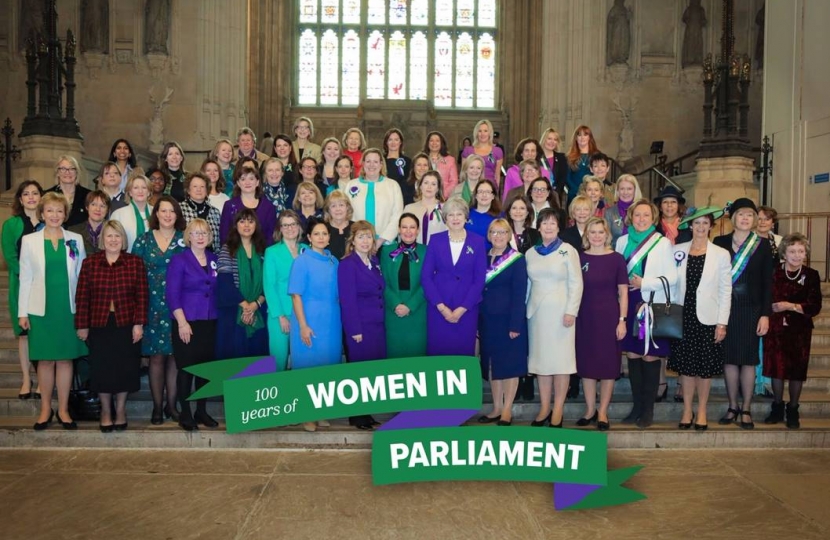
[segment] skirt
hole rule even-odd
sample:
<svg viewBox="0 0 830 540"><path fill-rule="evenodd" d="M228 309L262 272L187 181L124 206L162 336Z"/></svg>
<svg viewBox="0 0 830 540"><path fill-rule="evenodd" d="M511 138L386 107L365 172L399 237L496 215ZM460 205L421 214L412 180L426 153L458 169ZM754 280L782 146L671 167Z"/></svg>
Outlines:
<svg viewBox="0 0 830 540"><path fill-rule="evenodd" d="M173 351L177 367L180 370L190 366L215 360L216 324L216 320L203 320L189 321L192 331L191 341L186 345L179 337L179 329L177 321L172 319L172 337Z"/></svg>
<svg viewBox="0 0 830 540"><path fill-rule="evenodd" d="M88 356L91 370L90 389L95 392L107 393L137 392L140 388L140 373L141 343L132 343L132 325L121 327L117 327L114 314L110 313L106 327L90 329L87 342L89 350Z"/></svg>
<svg viewBox="0 0 830 540"><path fill-rule="evenodd" d="M637 289L629 289L628 299L627 330L625 338L622 340L621 347L624 352L642 356L644 355L645 347L645 340L634 336L632 333L634 328L638 324L636 315L639 305L643 300L641 290ZM670 341L666 339L654 339L649 348L648 355L655 357L668 357L670 354Z"/></svg>

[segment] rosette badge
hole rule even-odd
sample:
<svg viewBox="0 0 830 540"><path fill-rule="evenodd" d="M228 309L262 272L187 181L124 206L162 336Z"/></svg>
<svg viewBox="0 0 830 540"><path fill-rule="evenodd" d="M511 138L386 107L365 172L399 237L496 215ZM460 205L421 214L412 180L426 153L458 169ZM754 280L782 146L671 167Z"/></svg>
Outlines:
<svg viewBox="0 0 830 540"><path fill-rule="evenodd" d="M360 191L360 187L356 185L352 185L354 186L349 187L348 191L349 195L353 198L357 197Z"/></svg>

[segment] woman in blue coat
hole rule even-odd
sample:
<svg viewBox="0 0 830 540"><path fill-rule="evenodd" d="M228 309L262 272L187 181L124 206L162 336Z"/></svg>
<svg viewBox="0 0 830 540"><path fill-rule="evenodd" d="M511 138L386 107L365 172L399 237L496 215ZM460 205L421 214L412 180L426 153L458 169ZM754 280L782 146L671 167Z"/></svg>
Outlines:
<svg viewBox="0 0 830 540"><path fill-rule="evenodd" d="M376 235L374 227L367 221L360 220L354 223L351 227L345 256L340 262L338 269L338 287L342 321L345 337L347 360L351 362L386 359L386 336L384 322L384 293L385 283L377 260L373 254ZM377 423L368 415L350 417L350 424L362 430L371 430Z"/></svg>
<svg viewBox="0 0 830 540"><path fill-rule="evenodd" d="M500 426L512 425L512 406L520 377L527 374L528 342L528 333L526 313L526 302L528 277L525 259L522 254L512 248L509 243L512 235L510 224L504 218L492 221L488 229L488 236L493 247L488 254L485 283L479 321L482 375L490 380L493 398L493 410L491 414L479 417L479 422L484 423L498 422Z"/></svg>
<svg viewBox="0 0 830 540"><path fill-rule="evenodd" d="M460 197L453 197L443 205L442 212L448 231L433 235L427 248L422 275L422 284L427 302L427 354L432 356L447 355L475 355L475 345L478 323L478 313L485 281L486 259L485 238L464 229L468 216L468 206Z"/></svg>
<svg viewBox="0 0 830 540"><path fill-rule="evenodd" d="M247 208L236 213L227 241L222 247L218 255L217 300L218 313L216 343L216 359L225 359L268 355L267 306L263 285L264 281L263 262L266 242L255 211Z"/></svg>
<svg viewBox="0 0 830 540"><path fill-rule="evenodd" d="M427 246L417 242L420 224L416 215L409 213L404 213L399 220L399 243L382 247L379 258L381 270L386 284L385 291L385 324L387 340L387 358L400 358L424 356L426 352L426 301L421 283L421 277Z"/></svg>
<svg viewBox="0 0 830 540"><path fill-rule="evenodd" d="M299 216L292 210L284 210L279 217L279 224L274 233L275 244L265 250L264 273L264 292L268 308L269 352L275 359L278 371L284 371L288 365L290 321L293 312L291 298L288 293L288 280L294 261L308 246L300 241L302 236Z"/></svg>

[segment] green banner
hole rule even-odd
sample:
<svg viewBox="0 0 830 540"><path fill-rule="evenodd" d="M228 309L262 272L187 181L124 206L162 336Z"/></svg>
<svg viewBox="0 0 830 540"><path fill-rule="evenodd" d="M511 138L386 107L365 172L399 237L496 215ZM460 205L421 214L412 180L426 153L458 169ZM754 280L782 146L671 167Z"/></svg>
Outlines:
<svg viewBox="0 0 830 540"><path fill-rule="evenodd" d="M370 414L437 409L479 409L482 402L482 388L479 363L474 357L454 356L372 361L297 370L225 380L224 389L227 432L232 433L262 429L319 420Z"/></svg>
<svg viewBox="0 0 830 540"><path fill-rule="evenodd" d="M380 431L375 433L372 450L372 467L374 484L381 485L406 482L465 480L556 482L603 485L607 483L607 443L605 435L601 433L562 429L543 429L532 427L474 427L470 426Z"/></svg>

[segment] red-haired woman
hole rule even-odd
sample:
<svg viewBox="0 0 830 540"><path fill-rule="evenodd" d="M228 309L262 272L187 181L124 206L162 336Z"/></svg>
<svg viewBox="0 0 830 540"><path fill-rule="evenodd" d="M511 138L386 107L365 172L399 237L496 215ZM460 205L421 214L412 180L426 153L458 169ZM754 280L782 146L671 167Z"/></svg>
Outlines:
<svg viewBox="0 0 830 540"><path fill-rule="evenodd" d="M587 126L581 124L574 132L570 148L567 155L569 168L566 184L568 206L577 195L584 176L590 174L590 156L599 151L591 129Z"/></svg>

